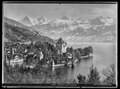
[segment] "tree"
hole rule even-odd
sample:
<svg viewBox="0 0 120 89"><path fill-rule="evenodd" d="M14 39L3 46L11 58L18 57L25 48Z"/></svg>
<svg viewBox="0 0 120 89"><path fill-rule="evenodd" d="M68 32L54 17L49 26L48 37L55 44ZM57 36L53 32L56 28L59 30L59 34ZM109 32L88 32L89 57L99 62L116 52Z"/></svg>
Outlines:
<svg viewBox="0 0 120 89"><path fill-rule="evenodd" d="M57 47L59 54L58 52L59 56L58 54L59 57L58 58L60 61L62 57L61 53L62 55L62 46L65 41L64 42L62 38L61 38L57 40L59 41L56 42L56 49Z"/></svg>
<svg viewBox="0 0 120 89"><path fill-rule="evenodd" d="M85 47L84 50L84 54L85 56L90 54L89 48L87 47Z"/></svg>
<svg viewBox="0 0 120 89"><path fill-rule="evenodd" d="M68 46L66 49L67 52L70 52L70 48Z"/></svg>
<svg viewBox="0 0 120 89"><path fill-rule="evenodd" d="M76 49L75 52L75 57L80 60L81 56L81 55L78 49Z"/></svg>
<svg viewBox="0 0 120 89"><path fill-rule="evenodd" d="M90 68L90 74L88 74L88 78L87 83L90 84L100 84L100 75L96 67L93 67L93 64Z"/></svg>
<svg viewBox="0 0 120 89"><path fill-rule="evenodd" d="M110 68L106 69L108 68L103 69L102 73L105 77L105 80L104 78L103 83L108 85L113 84L117 83L116 82L116 75L115 77L116 73L115 70L115 66L116 65L112 64L111 63Z"/></svg>
<svg viewBox="0 0 120 89"><path fill-rule="evenodd" d="M80 84L85 84L86 82L86 76L79 74L77 77L79 85Z"/></svg>
<svg viewBox="0 0 120 89"><path fill-rule="evenodd" d="M56 44L56 46L60 51L61 53L62 49L62 45L64 42L62 38L58 39L58 40Z"/></svg>
<svg viewBox="0 0 120 89"><path fill-rule="evenodd" d="M72 53L74 49L73 48L71 45L70 50L71 54Z"/></svg>
<svg viewBox="0 0 120 89"><path fill-rule="evenodd" d="M38 41L35 43L35 47L38 48L43 48L44 44L43 46L42 42Z"/></svg>
<svg viewBox="0 0 120 89"><path fill-rule="evenodd" d="M84 49L80 48L78 48L79 53L80 51L81 56L84 56Z"/></svg>
<svg viewBox="0 0 120 89"><path fill-rule="evenodd" d="M94 54L93 53L93 47L92 46L88 46L90 53Z"/></svg>

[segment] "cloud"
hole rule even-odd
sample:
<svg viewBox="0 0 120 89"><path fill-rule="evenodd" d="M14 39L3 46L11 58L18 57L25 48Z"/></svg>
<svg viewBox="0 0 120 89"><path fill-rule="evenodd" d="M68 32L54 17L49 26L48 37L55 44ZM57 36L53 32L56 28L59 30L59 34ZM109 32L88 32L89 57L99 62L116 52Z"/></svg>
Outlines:
<svg viewBox="0 0 120 89"><path fill-rule="evenodd" d="M112 4L114 5L110 5L109 7L103 7L99 8L101 7L97 8L97 7L92 9L92 13L96 14L94 15L99 15L108 16L116 18L117 12L117 5L116 4Z"/></svg>

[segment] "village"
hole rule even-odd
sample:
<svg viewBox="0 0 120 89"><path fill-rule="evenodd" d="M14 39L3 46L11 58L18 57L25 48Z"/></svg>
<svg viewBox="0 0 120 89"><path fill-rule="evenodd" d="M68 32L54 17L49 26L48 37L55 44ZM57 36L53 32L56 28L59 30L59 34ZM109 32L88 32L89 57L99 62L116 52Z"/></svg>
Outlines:
<svg viewBox="0 0 120 89"><path fill-rule="evenodd" d="M53 45L47 42L42 42L38 41L34 42L32 41L24 43L20 43L6 42L4 46L4 51L5 65L10 68L15 68L17 66L24 69L30 68L32 69L38 66L41 67L47 67L52 66L50 67L69 65L74 65L74 63L81 62L79 61L85 57L87 57L86 58L91 56L92 53L93 55L93 50L91 46L90 46L83 48L74 49L71 47L67 47L67 43L61 38L60 39L59 38L55 44L53 44Z"/></svg>

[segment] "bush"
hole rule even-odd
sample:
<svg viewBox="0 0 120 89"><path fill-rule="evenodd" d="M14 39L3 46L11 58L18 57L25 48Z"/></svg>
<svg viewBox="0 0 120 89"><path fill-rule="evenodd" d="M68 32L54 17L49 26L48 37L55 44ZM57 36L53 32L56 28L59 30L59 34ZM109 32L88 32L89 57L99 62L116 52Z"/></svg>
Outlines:
<svg viewBox="0 0 120 89"><path fill-rule="evenodd" d="M107 85L116 84L116 79L114 78L116 78L115 74L116 76L115 70L115 66L116 65L112 64L111 63L110 68L103 69L102 73L105 77L104 81L103 79L103 84Z"/></svg>
<svg viewBox="0 0 120 89"><path fill-rule="evenodd" d="M78 82L80 84L85 84L86 82L86 76L84 76L80 74L77 76Z"/></svg>

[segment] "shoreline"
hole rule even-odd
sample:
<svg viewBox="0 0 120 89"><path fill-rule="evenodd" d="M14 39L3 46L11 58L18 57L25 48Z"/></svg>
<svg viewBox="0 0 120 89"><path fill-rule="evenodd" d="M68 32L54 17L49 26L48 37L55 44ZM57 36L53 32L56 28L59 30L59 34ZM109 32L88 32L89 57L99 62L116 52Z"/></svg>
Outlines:
<svg viewBox="0 0 120 89"><path fill-rule="evenodd" d="M72 47L70 46L77 48L75 47L85 46L83 47L88 46L101 45L113 45L117 46L117 43L109 42L81 42L69 43L68 41L67 47Z"/></svg>

